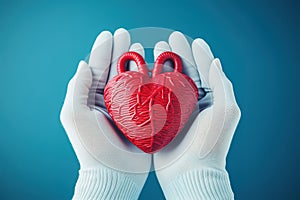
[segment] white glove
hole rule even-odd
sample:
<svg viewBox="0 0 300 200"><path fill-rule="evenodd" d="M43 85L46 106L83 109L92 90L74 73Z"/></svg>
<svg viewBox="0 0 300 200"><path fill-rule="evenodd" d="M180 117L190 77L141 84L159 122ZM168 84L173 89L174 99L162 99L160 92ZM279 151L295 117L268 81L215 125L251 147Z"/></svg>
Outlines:
<svg viewBox="0 0 300 200"><path fill-rule="evenodd" d="M205 97L199 100L200 108L207 104L207 98L212 99L211 106L200 112L198 111L192 124L187 126L189 129L181 133L164 149L154 155L154 165L157 176L164 193L167 199L210 199L233 199L234 197L230 184L228 175L225 169L226 158L232 138L240 118L240 110L236 102L231 82L225 75L222 69L219 59L214 59L209 47L202 39L198 39L194 40L191 48L184 35L179 32L175 32L170 35L168 43L162 41L156 44L154 51L155 59L162 51L172 51L180 55L183 59L183 68L186 69L185 73L191 77L196 83L199 88L199 82L203 88L210 88L211 92L207 93ZM201 79L201 83L197 74L193 72L198 69Z"/></svg>
<svg viewBox="0 0 300 200"><path fill-rule="evenodd" d="M79 177L76 185L73 199L137 199L142 189L149 172L151 164L151 155L144 153L126 140L123 135L118 132L108 116L104 105L103 96L103 91L108 78L116 75L116 62L123 53L130 50L136 51L144 57L144 48L139 44L133 44L130 49L130 37L128 32L123 29L118 29L113 36L107 31L103 31L97 38L93 46L90 56L88 64L83 61L80 62L76 73L69 83L65 101L61 113L61 121L65 129L79 161L80 165ZM131 68L136 67L132 61Z"/></svg>

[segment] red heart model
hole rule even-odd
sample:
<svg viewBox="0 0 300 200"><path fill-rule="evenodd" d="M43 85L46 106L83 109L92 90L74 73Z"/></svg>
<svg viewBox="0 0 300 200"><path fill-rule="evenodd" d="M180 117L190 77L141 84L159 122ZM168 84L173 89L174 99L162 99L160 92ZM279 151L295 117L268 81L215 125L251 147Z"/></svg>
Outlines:
<svg viewBox="0 0 300 200"><path fill-rule="evenodd" d="M172 52L164 52L158 56L155 62L151 77L149 76L146 64L142 56L135 52L127 52L119 58L117 67L119 74L109 81L106 86L104 92L104 99L108 112L117 126L128 139L135 145L146 153L153 153L160 150L171 142L182 129L189 118L194 109L198 99L198 90L193 80L182 73L182 63L180 57L176 54ZM171 60L174 65L174 72L166 72L161 74L163 65L167 60ZM140 72L132 71L124 71L129 60L135 61Z"/></svg>

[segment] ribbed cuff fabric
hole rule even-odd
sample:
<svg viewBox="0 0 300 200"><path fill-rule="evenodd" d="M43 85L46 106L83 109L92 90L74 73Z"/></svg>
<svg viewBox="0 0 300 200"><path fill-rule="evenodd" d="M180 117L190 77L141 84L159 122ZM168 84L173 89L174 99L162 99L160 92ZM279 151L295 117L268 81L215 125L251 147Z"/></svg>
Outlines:
<svg viewBox="0 0 300 200"><path fill-rule="evenodd" d="M108 199L125 200L129 199L132 200L138 199L141 190L130 177L130 175L126 173L119 172L104 168L105 169L88 169L79 171L79 177L75 187L75 191L74 193L73 200L104 200Z"/></svg>
<svg viewBox="0 0 300 200"><path fill-rule="evenodd" d="M169 185L164 189L164 193L167 200L211 200L230 200L234 199L234 195L231 188L230 184L229 177L226 171L221 171L213 169L204 169L200 170L196 170L187 172L176 177L175 180L171 181Z"/></svg>

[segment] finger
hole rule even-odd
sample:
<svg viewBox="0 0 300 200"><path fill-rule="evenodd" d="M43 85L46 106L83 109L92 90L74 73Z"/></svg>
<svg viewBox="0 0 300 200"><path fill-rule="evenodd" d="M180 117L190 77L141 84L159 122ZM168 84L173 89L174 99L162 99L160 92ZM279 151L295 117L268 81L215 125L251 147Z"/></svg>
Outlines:
<svg viewBox="0 0 300 200"><path fill-rule="evenodd" d="M169 43L172 50L174 52L178 54L186 61L191 65L195 66L195 64L192 53L191 48L187 40L183 34L180 32L176 31L172 33L169 38Z"/></svg>
<svg viewBox="0 0 300 200"><path fill-rule="evenodd" d="M154 48L154 59L156 60L158 56L162 53L166 51L171 51L171 49L168 43L164 41L161 41L157 43L156 44ZM163 72L169 72L174 71L172 64L170 61L166 61L164 64L163 68Z"/></svg>
<svg viewBox="0 0 300 200"><path fill-rule="evenodd" d="M103 89L105 85L107 78L109 70L110 62L111 58L112 42L112 37L111 33L107 31L102 31L99 35L96 39L96 40L92 48L92 50L89 59L89 65L91 68L93 74L93 78L99 82L97 83L99 88Z"/></svg>
<svg viewBox="0 0 300 200"><path fill-rule="evenodd" d="M132 44L129 50L129 51L133 51L139 53L144 59L145 55L145 54L143 46L139 43L135 43L133 44ZM130 61L129 64L129 71L139 71L137 66L135 62L134 61Z"/></svg>
<svg viewBox="0 0 300 200"><path fill-rule="evenodd" d="M166 51L171 51L171 49L168 43L164 41L159 41L161 42L157 42L154 48L154 59L156 60L158 56L162 53Z"/></svg>
<svg viewBox="0 0 300 200"><path fill-rule="evenodd" d="M113 51L111 63L111 66L108 80L112 79L113 77L117 75L117 62L120 56L124 53L128 51L130 46L130 36L127 30L120 28L115 31L113 39Z"/></svg>
<svg viewBox="0 0 300 200"><path fill-rule="evenodd" d="M176 53L181 57L183 65L183 73L187 75L193 79L193 80L199 89L200 88L201 82L200 78L193 56L191 48L185 36L181 33L177 31L171 34L169 38L169 43L172 50L172 51Z"/></svg>
<svg viewBox="0 0 300 200"><path fill-rule="evenodd" d="M193 41L192 46L193 56L195 60L200 76L202 83L201 87L208 87L209 76L209 72L211 63L214 58L212 52L211 52L209 47L205 41L199 38Z"/></svg>
<svg viewBox="0 0 300 200"><path fill-rule="evenodd" d="M198 38L193 41L196 41L199 46L205 51L208 56L209 57L214 58L213 54L209 46L203 39L199 38Z"/></svg>

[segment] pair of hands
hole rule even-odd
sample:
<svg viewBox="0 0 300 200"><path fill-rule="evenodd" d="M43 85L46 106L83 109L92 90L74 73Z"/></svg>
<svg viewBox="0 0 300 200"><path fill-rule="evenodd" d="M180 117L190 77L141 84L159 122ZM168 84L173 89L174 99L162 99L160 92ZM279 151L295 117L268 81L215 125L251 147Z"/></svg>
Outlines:
<svg viewBox="0 0 300 200"><path fill-rule="evenodd" d="M145 53L141 44L135 43L131 45L129 33L124 29L118 29L113 35L107 31L103 31L97 38L93 46L88 63L80 61L77 71L69 83L65 101L61 113L61 120L76 154L82 170L95 169L105 169L124 174L132 180L137 188L136 194L140 192L151 168L152 159L158 179L167 198L172 196L169 192L172 181L184 174L194 170L211 169L225 171L226 158L232 138L240 117L240 111L235 99L232 84L223 72L219 59L215 59L208 45L201 39L195 39L191 47L183 34L179 32L174 32L170 35L168 43L163 41L156 43L154 50L154 57L165 51L173 51L182 57L184 73L194 80L198 88L210 88L211 92L199 101L200 107L207 103L208 96L212 97L212 105L201 112L196 113L195 120L191 123L190 128L183 133L178 135L167 147L153 155L144 153L126 140L113 125L107 114L103 99L103 92L107 81L117 75L116 64L119 57L127 51L135 51L144 57ZM130 70L138 70L135 62L130 62Z"/></svg>

